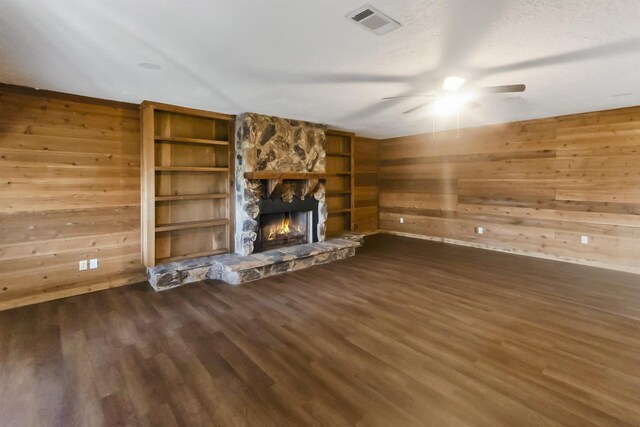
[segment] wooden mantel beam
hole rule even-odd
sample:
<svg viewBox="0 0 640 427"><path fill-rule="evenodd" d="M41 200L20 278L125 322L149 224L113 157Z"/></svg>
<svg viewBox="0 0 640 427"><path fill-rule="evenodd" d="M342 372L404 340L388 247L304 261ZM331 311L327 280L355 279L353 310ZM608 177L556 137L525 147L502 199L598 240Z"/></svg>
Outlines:
<svg viewBox="0 0 640 427"><path fill-rule="evenodd" d="M299 180L320 179L326 179L326 173L318 173L296 172L279 172L259 171L254 172L244 172L244 179L259 179L274 180L295 179Z"/></svg>

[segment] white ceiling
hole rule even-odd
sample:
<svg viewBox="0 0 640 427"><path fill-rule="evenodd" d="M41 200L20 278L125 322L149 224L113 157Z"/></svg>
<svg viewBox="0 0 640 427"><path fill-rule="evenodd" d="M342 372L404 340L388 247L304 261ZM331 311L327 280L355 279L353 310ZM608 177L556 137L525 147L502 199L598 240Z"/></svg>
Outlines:
<svg viewBox="0 0 640 427"><path fill-rule="evenodd" d="M0 81L15 84L136 103L145 99L229 113L254 112L324 123L371 137L388 137L432 131L432 119L421 114L400 114L417 103L411 99L381 101L382 97L434 90L434 79L455 73L484 85L524 83L528 86L520 102L506 102L507 95L489 95L480 100L483 107L463 114L460 120L463 127L634 105L640 105L640 0L307 0L0 0ZM368 2L403 24L400 29L380 37L345 19L346 14ZM162 70L141 68L140 63L159 64ZM436 123L438 129L450 128L453 123L441 120Z"/></svg>

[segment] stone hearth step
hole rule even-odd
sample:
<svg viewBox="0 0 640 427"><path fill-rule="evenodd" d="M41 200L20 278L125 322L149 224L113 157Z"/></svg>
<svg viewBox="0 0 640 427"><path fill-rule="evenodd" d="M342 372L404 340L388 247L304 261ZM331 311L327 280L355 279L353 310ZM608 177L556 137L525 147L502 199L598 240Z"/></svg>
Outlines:
<svg viewBox="0 0 640 427"><path fill-rule="evenodd" d="M226 254L179 261L155 266L147 269L148 280L155 290L160 291L202 280L209 279L221 280L229 284L235 285L274 275L297 270L317 265L348 258L355 255L355 249L364 244L363 235L354 233L348 233L336 238L321 242L285 247L250 255Z"/></svg>

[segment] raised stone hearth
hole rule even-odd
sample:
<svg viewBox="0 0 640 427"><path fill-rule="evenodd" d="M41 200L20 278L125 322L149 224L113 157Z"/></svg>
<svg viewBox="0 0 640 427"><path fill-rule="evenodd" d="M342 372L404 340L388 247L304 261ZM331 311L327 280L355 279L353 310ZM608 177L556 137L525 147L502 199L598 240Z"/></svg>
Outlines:
<svg viewBox="0 0 640 427"><path fill-rule="evenodd" d="M235 285L282 273L293 271L312 266L345 259L355 255L355 249L363 245L363 236L359 234L346 234L338 238L316 243L281 248L250 255L229 254L186 260L160 265L148 269L148 280L154 288L159 291L206 279L221 280L230 284Z"/></svg>

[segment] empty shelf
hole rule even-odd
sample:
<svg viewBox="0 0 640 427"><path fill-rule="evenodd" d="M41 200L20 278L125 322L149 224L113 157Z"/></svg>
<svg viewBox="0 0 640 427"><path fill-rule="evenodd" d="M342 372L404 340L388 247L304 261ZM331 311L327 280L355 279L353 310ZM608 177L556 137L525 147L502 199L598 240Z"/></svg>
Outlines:
<svg viewBox="0 0 640 427"><path fill-rule="evenodd" d="M168 171L189 172L228 172L230 168L226 167L155 167L155 171Z"/></svg>
<svg viewBox="0 0 640 427"><path fill-rule="evenodd" d="M179 137L173 137L167 136L169 137L156 136L154 141L160 141L178 143L194 144L209 145L218 145L225 146L230 145L228 141L208 139L193 138Z"/></svg>
<svg viewBox="0 0 640 427"><path fill-rule="evenodd" d="M214 199L221 199L230 197L228 193L210 193L208 194L204 194L182 195L178 195L156 196L155 199L157 201L162 201L191 200Z"/></svg>
<svg viewBox="0 0 640 427"><path fill-rule="evenodd" d="M175 223L161 224L156 226L155 231L158 232L162 232L194 228L199 228L229 224L229 219L216 219L214 220L206 220L185 222Z"/></svg>

